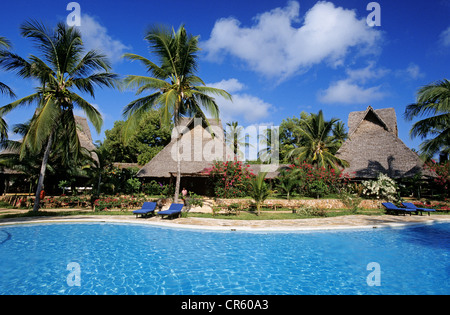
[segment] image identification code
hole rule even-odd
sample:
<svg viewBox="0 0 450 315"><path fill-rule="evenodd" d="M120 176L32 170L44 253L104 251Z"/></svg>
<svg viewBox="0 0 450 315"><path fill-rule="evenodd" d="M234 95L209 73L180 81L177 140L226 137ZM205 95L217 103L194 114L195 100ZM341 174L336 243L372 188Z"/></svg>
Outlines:
<svg viewBox="0 0 450 315"><path fill-rule="evenodd" d="M269 305L268 300L234 299L226 300L225 304L218 304L215 302L207 301L194 301L190 299L181 303L181 310L206 310L210 312L214 312L214 308L224 308L228 310L264 310L268 309Z"/></svg>

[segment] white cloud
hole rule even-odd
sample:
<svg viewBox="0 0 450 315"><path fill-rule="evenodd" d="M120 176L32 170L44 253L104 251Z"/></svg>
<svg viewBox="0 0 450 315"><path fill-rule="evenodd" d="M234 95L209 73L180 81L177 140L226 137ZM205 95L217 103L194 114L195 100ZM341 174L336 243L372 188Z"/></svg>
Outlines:
<svg viewBox="0 0 450 315"><path fill-rule="evenodd" d="M94 49L100 51L109 57L111 62L117 62L121 60L121 56L126 52L124 51L131 49L131 47L124 44L120 41L111 37L108 33L108 30L92 17L84 13L81 18L81 26L79 27L82 34L82 38L85 46L88 51Z"/></svg>
<svg viewBox="0 0 450 315"><path fill-rule="evenodd" d="M386 93L382 92L380 86L369 87L365 88L361 86L368 81L381 78L391 71L384 69L375 69L375 62L370 62L368 66L364 68L352 70L348 69L346 71L348 78L332 82L326 90L319 92L318 98L323 103L359 104L363 103L367 103L385 98Z"/></svg>
<svg viewBox="0 0 450 315"><path fill-rule="evenodd" d="M360 48L359 52L364 54L376 52L376 43L380 37L380 32L367 26L365 17L360 19L356 17L355 11L337 7L329 2L319 1L305 14L302 25L298 28L292 25L299 22L299 12L300 6L298 2L292 1L284 8L278 8L254 17L255 23L252 27L241 26L240 21L231 17L218 20L215 25L208 40L202 43L211 60L217 60L228 54L244 60L252 70L265 75L284 79L297 73L307 71L311 66L326 61L332 66L341 65L352 46Z"/></svg>
<svg viewBox="0 0 450 315"><path fill-rule="evenodd" d="M369 62L369 64L367 67L353 70L347 69L346 72L350 80L354 81L358 81L362 83L364 83L369 80L372 79L377 79L382 77L388 73L389 73L389 70L384 68L380 69L376 69L375 66L375 62Z"/></svg>
<svg viewBox="0 0 450 315"><path fill-rule="evenodd" d="M244 89L245 89L245 85L240 82L237 79L234 78L226 80L225 79L219 82L215 83L208 84L209 87L217 88L222 89L226 91L231 94L231 93L238 92Z"/></svg>
<svg viewBox="0 0 450 315"><path fill-rule="evenodd" d="M420 68L417 64L411 63L410 63L406 70L402 71L408 78L412 79L416 79L420 78L424 76L424 73L421 72Z"/></svg>
<svg viewBox="0 0 450 315"><path fill-rule="evenodd" d="M440 41L442 45L446 47L450 47L450 26L440 34Z"/></svg>
<svg viewBox="0 0 450 315"><path fill-rule="evenodd" d="M255 96L240 92L245 89L245 85L240 82L237 79L233 78L228 80L223 80L219 82L206 84L208 86L223 89L232 94L233 102L220 97L216 97L216 102L219 106L221 119L223 123L229 122L243 118L247 122L255 122L267 117L270 115L270 111L273 107L272 105Z"/></svg>
<svg viewBox="0 0 450 315"><path fill-rule="evenodd" d="M404 80L413 80L421 78L425 76L425 75L417 64L411 62L408 66L407 68L398 70L393 74L398 77Z"/></svg>
<svg viewBox="0 0 450 315"><path fill-rule="evenodd" d="M348 79L340 80L331 84L329 88L321 93L319 96L319 100L324 103L333 103L354 104L369 103L369 102L382 99L386 94L380 91L381 86L372 87L368 88L364 88L360 86Z"/></svg>

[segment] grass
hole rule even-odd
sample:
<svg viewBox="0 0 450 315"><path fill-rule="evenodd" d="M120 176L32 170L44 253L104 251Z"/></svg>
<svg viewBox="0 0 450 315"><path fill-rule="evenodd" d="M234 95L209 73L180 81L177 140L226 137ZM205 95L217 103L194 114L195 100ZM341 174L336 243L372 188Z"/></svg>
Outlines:
<svg viewBox="0 0 450 315"><path fill-rule="evenodd" d="M302 219L326 217L332 217L352 215L383 215L385 214L384 210L380 209L365 209L359 210L355 213L347 209L339 209L325 210L321 212L317 213L306 213L302 212L298 213L287 212L286 209L282 209L275 211L271 211L262 209L260 217L253 211L241 211L239 215L231 214L218 214L214 215L209 213L189 213L188 217L213 218L217 219L240 220L275 220L298 219Z"/></svg>

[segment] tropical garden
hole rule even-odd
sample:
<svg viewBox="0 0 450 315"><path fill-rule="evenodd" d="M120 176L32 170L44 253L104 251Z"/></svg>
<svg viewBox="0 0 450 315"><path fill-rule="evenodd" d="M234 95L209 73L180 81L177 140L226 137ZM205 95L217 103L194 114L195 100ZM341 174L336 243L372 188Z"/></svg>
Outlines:
<svg viewBox="0 0 450 315"><path fill-rule="evenodd" d="M172 129L179 133L175 136L177 149L182 134L178 132L182 117L201 117L208 124L207 116L218 120L220 109L214 97L233 98L227 91L207 86L198 75L199 38L188 33L183 25L176 29L160 26L156 26L148 30L144 38L156 60L130 53L122 56L130 62L138 62L147 72L146 76L129 74L122 79L113 72L106 56L96 51L85 51L80 31L61 22L52 30L36 20L22 23L20 30L22 36L35 44L35 50L26 58L13 53L10 41L0 36L0 70L14 72L19 77L37 83L33 94L18 97L6 83L0 82L0 93L9 103L0 107L0 129L2 152L0 159L0 166L15 176L7 190L14 191L3 200L13 206L28 208L37 213L40 209L72 207L100 210L117 209L124 211L135 209L150 198L171 198L178 203L181 180L181 160L178 149L176 183L160 180L144 181L136 177L139 167L148 162L172 140ZM421 119L412 125L411 136L421 138L420 154L429 169L437 175L434 181L423 184L420 175L397 182L381 173L376 180L353 182L350 175L341 172L349 163L337 157L336 153L348 136L344 122L334 118L326 118L324 112L312 113L301 112L299 116L284 119L278 129L280 162L284 165L278 177L268 179L266 172L254 173L251 165L263 163L273 141L269 132L260 139L268 149L259 153L257 161L241 161L239 149L247 146L237 122L228 122L230 133L226 135L226 141L233 150L235 157L233 161L216 161L208 171L209 197L219 199L245 199L245 207L232 203L218 208L236 214L245 209L253 209L259 216L264 209L266 200L316 199L325 198L339 199L353 214L358 210L362 198L399 201L403 197L432 197L440 203L430 205L448 211L450 175L450 126L450 82L444 79L418 89L416 103L406 106L404 117L410 121ZM75 110L81 110L98 133L104 120L97 108L85 100L85 94L93 97L99 88L136 90L136 99L123 107L123 121L116 121L113 128L105 132L105 140L90 151L83 146L78 135L79 128L74 114ZM27 105L34 113L30 120L14 126L8 126L4 118L8 113ZM298 212L308 215L326 215L323 211L302 207ZM202 205L202 198L191 191L190 201L195 205ZM21 141L8 140L8 131L20 135ZM122 167L132 162L135 167ZM274 202L271 207L278 208Z"/></svg>

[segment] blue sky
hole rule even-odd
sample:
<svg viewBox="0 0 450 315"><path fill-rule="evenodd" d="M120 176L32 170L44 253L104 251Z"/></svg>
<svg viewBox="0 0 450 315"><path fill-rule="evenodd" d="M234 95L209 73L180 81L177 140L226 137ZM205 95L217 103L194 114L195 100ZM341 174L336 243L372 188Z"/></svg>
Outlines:
<svg viewBox="0 0 450 315"><path fill-rule="evenodd" d="M395 0L379 0L381 26L368 27L366 18L372 11L367 11L368 0L293 1L283 0L217 0L171 1L169 6L167 1L139 0L128 1L78 0L81 10L81 29L86 47L103 50L113 61L113 71L121 75L145 73L140 65L121 59L122 53L131 52L153 59L143 38L147 27L157 22L176 27L184 23L189 33L200 36L202 50L199 60L199 76L210 85L225 88L233 95L234 103L218 99L223 122L238 121L241 125L264 124L279 125L283 119L299 115L301 111L316 112L323 109L326 120L336 116L346 123L350 111L365 110L369 104L376 109L390 107L396 108L400 138L411 148L417 148L421 139L410 140L409 133L412 123L403 119L404 107L414 102L417 89L426 84L448 77L450 58L450 0L417 1ZM35 51L29 40L21 37L19 27L27 19L36 19L53 26L59 21L65 21L68 14L66 7L70 1L52 0L45 1L15 0L3 4L0 16L0 35L9 39L13 45L13 51L24 57ZM111 129L115 121L121 119L122 108L136 97L133 91L108 90L97 90L95 99L86 98L98 107L104 118L104 125L100 135L91 130L94 140L104 140L104 130ZM20 79L10 73L0 72L0 81L12 87L18 96L22 97L32 92L34 82ZM27 108L10 114L5 118L10 125L23 121L32 116L33 108ZM9 103L9 98L1 95L0 106Z"/></svg>

